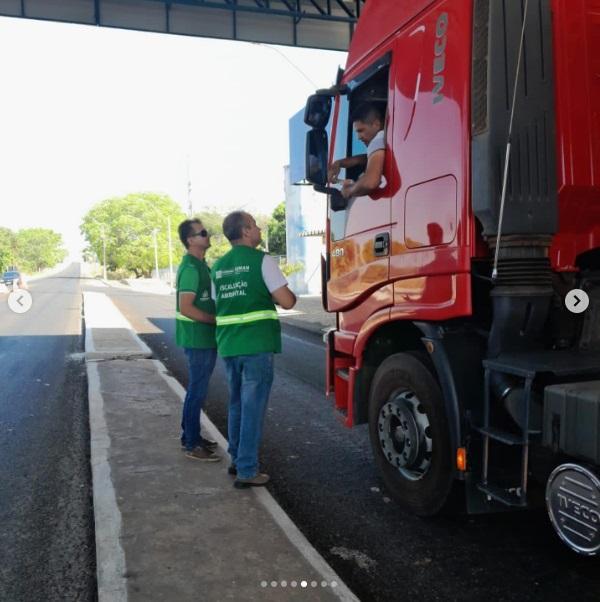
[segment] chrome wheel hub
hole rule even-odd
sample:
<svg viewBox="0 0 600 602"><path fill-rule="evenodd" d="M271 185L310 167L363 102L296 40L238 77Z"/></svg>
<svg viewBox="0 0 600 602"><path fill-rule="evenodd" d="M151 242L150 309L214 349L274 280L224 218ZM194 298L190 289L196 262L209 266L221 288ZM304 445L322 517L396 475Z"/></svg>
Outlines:
<svg viewBox="0 0 600 602"><path fill-rule="evenodd" d="M393 466L406 478L413 480L421 479L429 469L431 462L432 443L430 422L423 406L415 394L411 391L395 391L379 411L378 424L379 438L381 449L388 462Z"/></svg>

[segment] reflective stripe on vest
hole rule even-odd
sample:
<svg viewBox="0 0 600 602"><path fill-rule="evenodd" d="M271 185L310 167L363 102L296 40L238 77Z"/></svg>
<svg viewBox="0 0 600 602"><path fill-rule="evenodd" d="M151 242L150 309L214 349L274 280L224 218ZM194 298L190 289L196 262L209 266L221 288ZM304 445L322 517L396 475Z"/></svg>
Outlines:
<svg viewBox="0 0 600 602"><path fill-rule="evenodd" d="M243 314L223 316L216 316L216 322L217 326L223 326L253 322L263 320L270 320L268 319L278 320L278 315L276 310L263 310Z"/></svg>
<svg viewBox="0 0 600 602"><path fill-rule="evenodd" d="M196 322L196 320L194 320L186 316L185 316L179 312L176 312L176 319L178 320L190 322Z"/></svg>

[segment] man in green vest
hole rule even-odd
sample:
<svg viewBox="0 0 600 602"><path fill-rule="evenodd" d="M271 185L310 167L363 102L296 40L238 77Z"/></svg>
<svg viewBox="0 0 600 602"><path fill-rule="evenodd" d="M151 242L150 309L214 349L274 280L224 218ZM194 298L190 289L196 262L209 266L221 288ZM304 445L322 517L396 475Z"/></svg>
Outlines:
<svg viewBox="0 0 600 602"><path fill-rule="evenodd" d="M217 443L201 436L200 415L207 392L209 380L215 365L216 357L215 322L215 305L211 295L211 286L210 271L204 259L205 254L210 245L210 236L199 219L189 219L182 222L178 228L180 240L187 250L178 269L176 283L176 345L183 347L188 361L189 373L189 381L183 408L181 443L187 458L204 461L215 462L221 459L214 451Z"/></svg>
<svg viewBox="0 0 600 602"><path fill-rule="evenodd" d="M265 413L273 378L273 353L281 353L281 331L275 303L286 309L291 309L297 301L274 258L256 249L261 242L261 231L251 214L239 211L228 214L223 223L223 231L233 248L214 264L212 274L216 304L217 343L219 355L224 358L230 394L228 420L229 453L232 463L228 473L237 476L234 485L239 488L267 485L270 476L259 472L258 455Z"/></svg>

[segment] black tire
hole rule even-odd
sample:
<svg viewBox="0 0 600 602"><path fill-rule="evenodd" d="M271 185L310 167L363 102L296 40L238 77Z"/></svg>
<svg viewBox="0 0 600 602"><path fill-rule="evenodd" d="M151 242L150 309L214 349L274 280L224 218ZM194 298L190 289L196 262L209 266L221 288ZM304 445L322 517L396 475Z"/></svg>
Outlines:
<svg viewBox="0 0 600 602"><path fill-rule="evenodd" d="M440 389L434 376L417 354L399 353L386 358L376 371L371 387L369 405L369 428L371 444L376 464L390 493L403 507L420 516L430 516L439 513L448 501L454 481L453 457L451 449L448 423Z"/></svg>

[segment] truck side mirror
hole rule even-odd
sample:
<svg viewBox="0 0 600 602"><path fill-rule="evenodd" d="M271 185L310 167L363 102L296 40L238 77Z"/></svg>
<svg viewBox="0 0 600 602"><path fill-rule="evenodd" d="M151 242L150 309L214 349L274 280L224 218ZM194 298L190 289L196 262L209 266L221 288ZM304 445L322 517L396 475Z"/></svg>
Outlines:
<svg viewBox="0 0 600 602"><path fill-rule="evenodd" d="M346 209L347 205L347 201L337 188L327 186L328 135L326 131L322 129L312 129L307 132L306 143L306 180L314 185L315 191L330 195L330 206L332 211L338 211Z"/></svg>
<svg viewBox="0 0 600 602"><path fill-rule="evenodd" d="M328 133L323 129L312 129L307 132L306 143L306 155L305 159L306 171L306 180L315 185L326 186L327 180Z"/></svg>
<svg viewBox="0 0 600 602"><path fill-rule="evenodd" d="M313 128L322 129L326 127L331 113L332 103L331 95L319 94L314 94L309 97L306 104L304 116L304 121L309 127Z"/></svg>
<svg viewBox="0 0 600 602"><path fill-rule="evenodd" d="M328 192L330 196L330 207L333 212L344 210L347 208L348 201L341 193L337 188L329 188Z"/></svg>
<svg viewBox="0 0 600 602"><path fill-rule="evenodd" d="M318 185L314 186L315 191L325 194L330 195L330 207L333 212L337 211L346 210L348 202L337 188Z"/></svg>

